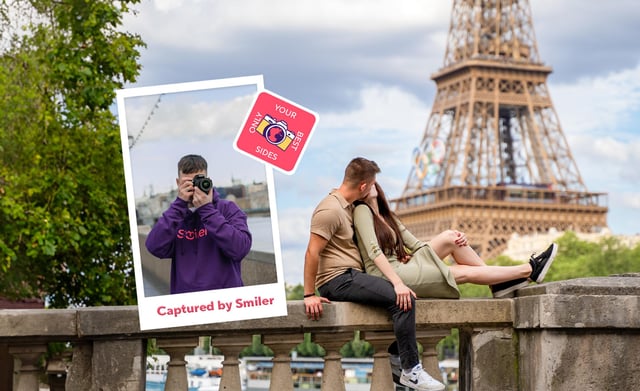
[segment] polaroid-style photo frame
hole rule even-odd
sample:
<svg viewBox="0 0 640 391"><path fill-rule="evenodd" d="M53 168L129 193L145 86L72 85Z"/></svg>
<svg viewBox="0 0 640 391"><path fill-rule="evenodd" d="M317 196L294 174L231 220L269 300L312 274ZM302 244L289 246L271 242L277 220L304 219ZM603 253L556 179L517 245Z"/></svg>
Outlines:
<svg viewBox="0 0 640 391"><path fill-rule="evenodd" d="M234 138L257 94L264 89L262 75L117 90L117 107L120 126L135 276L141 329L155 329L287 315L286 300L272 167L237 152L233 146ZM248 227L252 237L251 250L241 263L243 286L175 294L170 294L171 259L159 259L146 250L145 239L157 221L177 197L178 160L188 154L202 155L208 162L207 173L221 199L232 200L247 216Z"/></svg>

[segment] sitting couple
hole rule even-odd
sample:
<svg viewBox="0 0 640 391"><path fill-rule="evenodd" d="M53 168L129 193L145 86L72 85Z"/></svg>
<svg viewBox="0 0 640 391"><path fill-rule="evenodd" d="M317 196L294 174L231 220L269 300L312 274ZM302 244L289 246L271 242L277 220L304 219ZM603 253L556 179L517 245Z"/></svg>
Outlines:
<svg viewBox="0 0 640 391"><path fill-rule="evenodd" d="M552 244L536 258L532 256L528 263L514 266L488 266L469 245L465 234L459 231L449 230L442 232L426 243L415 238L396 217L390 209L388 202L380 185L376 181L365 199L356 201L353 218L356 240L366 273L392 280L394 274L420 298L460 298L457 284L470 283L490 286L494 298L504 297L533 281L541 284L557 251L557 244ZM456 263L449 266L442 261L450 255ZM390 266L394 273L387 271Z"/></svg>
<svg viewBox="0 0 640 391"><path fill-rule="evenodd" d="M447 298L459 298L457 283L472 283L492 285L495 297L503 296L531 281L541 282L556 254L557 246L553 244L539 256L532 257L528 263L516 266L487 266L468 244L465 234L455 231L446 231L438 235L428 243L422 242L413 237L392 213L376 178L380 170L376 162L363 158L355 158L346 167L342 184L323 199L314 210L311 221L309 243L305 254L304 275L304 300L306 315L316 321L322 314L323 304L333 301L348 301L386 308L390 312L396 340L389 348L391 367L395 382L415 390L444 390L445 386L426 373L420 364L416 340L415 301L416 297ZM451 255L456 265L448 266L441 260Z"/></svg>

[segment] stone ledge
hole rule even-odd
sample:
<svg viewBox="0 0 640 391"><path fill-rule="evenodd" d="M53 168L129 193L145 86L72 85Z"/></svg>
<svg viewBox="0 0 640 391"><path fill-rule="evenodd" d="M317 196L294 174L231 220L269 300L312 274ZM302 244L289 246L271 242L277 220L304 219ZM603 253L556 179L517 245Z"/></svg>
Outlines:
<svg viewBox="0 0 640 391"><path fill-rule="evenodd" d="M288 301L288 316L247 320L174 328L139 331L138 310L136 306L98 307L58 310L0 310L0 340L11 339L13 343L18 339L33 341L100 339L116 338L121 339L149 338L165 335L173 337L211 335L250 334L262 333L269 334L299 333L310 332L316 333L361 330L392 331L392 324L386 310L348 302L334 302L324 306L324 315L318 322L307 319L302 301ZM417 301L417 313L416 320L419 329L448 329L461 326L492 327L510 326L513 321L513 299L474 299L452 300L421 299Z"/></svg>
<svg viewBox="0 0 640 391"><path fill-rule="evenodd" d="M538 329L567 328L582 329L586 328L597 329L640 329L640 319L637 312L640 307L640 296L586 295L581 296L549 294L551 295L523 297L517 299L514 329Z"/></svg>
<svg viewBox="0 0 640 391"><path fill-rule="evenodd" d="M629 274L605 277L599 277L579 278L561 281L550 282L541 284L534 284L517 291L517 297L534 296L549 294L576 295L611 295L622 296L627 295L636 296L640 295L640 273L631 273Z"/></svg>
<svg viewBox="0 0 640 391"><path fill-rule="evenodd" d="M584 278L553 282L536 285L522 289L517 292L514 328L519 329L546 328L569 328L582 329L586 328L619 329L635 329L640 328L640 319L637 315L640 303L640 274L630 274L606 277Z"/></svg>
<svg viewBox="0 0 640 391"><path fill-rule="evenodd" d="M40 309L10 309L8 310L0 310L0 340L7 339L13 341L19 337L27 337L34 338L38 336L45 336L46 340L50 341L55 340L63 340L76 337L77 333L77 324L76 320L77 310L73 309L58 309L54 310Z"/></svg>

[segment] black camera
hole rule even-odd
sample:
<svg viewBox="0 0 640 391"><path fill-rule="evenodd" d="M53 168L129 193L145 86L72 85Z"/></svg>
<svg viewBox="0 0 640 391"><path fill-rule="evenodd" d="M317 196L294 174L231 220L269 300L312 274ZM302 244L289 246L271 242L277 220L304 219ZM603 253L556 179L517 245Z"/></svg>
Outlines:
<svg viewBox="0 0 640 391"><path fill-rule="evenodd" d="M207 194L209 194L209 192L213 186L212 181L210 178L208 178L201 174L197 174L193 179L192 182L194 187L198 187L201 190Z"/></svg>

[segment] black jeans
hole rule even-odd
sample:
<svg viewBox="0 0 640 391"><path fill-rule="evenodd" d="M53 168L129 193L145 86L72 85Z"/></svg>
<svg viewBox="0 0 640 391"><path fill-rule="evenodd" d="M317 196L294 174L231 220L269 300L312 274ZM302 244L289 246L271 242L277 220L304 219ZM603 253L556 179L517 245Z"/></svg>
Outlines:
<svg viewBox="0 0 640 391"><path fill-rule="evenodd" d="M419 363L419 358L416 340L415 311L415 299L412 297L412 309L406 312L400 309L396 304L396 296L393 286L388 280L361 272L350 268L347 272L334 278L318 288L322 296L334 301L346 301L386 308L391 314L397 343L397 347L392 345L389 349L390 353L395 353L396 347L401 359L401 364L404 369L410 369Z"/></svg>

